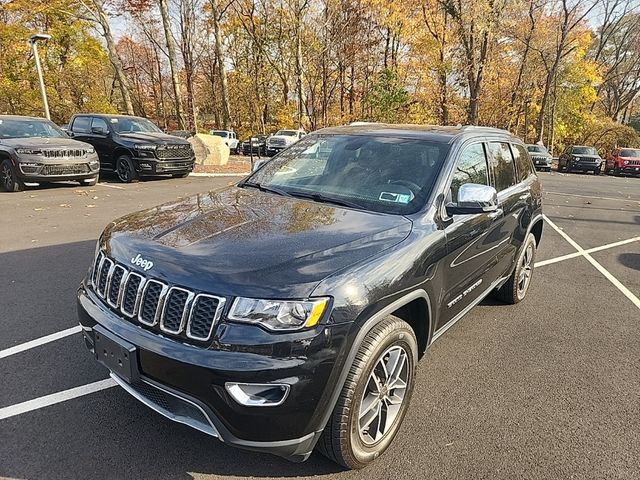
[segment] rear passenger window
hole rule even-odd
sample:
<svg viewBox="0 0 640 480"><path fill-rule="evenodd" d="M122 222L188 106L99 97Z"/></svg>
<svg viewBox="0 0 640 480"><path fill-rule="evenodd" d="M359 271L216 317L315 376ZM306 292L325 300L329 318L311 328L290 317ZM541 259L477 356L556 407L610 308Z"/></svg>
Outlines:
<svg viewBox="0 0 640 480"><path fill-rule="evenodd" d="M455 202L457 202L458 191L461 185L470 183L488 185L488 173L487 162L484 148L482 144L478 143L465 148L457 162L451 186L451 199Z"/></svg>
<svg viewBox="0 0 640 480"><path fill-rule="evenodd" d="M515 144L511 144L512 150L514 156L517 169L518 181L521 182L525 180L533 172L533 168L531 162L530 157L526 149L521 145Z"/></svg>
<svg viewBox="0 0 640 480"><path fill-rule="evenodd" d="M493 142L488 144L489 148L489 156L494 175L494 186L498 192L506 189L516 184L516 176L514 160L508 143L501 143Z"/></svg>
<svg viewBox="0 0 640 480"><path fill-rule="evenodd" d="M90 129L91 119L90 117L77 117L74 121L71 128L73 132L80 133L90 133Z"/></svg>
<svg viewBox="0 0 640 480"><path fill-rule="evenodd" d="M103 118L94 117L92 121L92 128L101 128L105 133L109 131L107 123Z"/></svg>

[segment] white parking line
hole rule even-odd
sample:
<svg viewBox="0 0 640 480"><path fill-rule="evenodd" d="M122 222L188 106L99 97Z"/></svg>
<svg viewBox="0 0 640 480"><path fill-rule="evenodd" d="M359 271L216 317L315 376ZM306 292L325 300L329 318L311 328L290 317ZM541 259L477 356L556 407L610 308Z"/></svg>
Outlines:
<svg viewBox="0 0 640 480"><path fill-rule="evenodd" d="M31 349L79 332L83 329L78 325L49 335L32 340L1 351L0 352L0 359Z"/></svg>
<svg viewBox="0 0 640 480"><path fill-rule="evenodd" d="M573 194L558 192L546 191L543 193L547 194L577 197L581 198L594 199L608 200L619 201L629 201L633 202L640 203L640 200L638 200L627 198L621 198L603 197L584 195L577 194Z"/></svg>
<svg viewBox="0 0 640 480"><path fill-rule="evenodd" d="M77 387L66 390L2 408L0 408L0 420L5 419L62 402L110 388L117 385L115 381L110 378L103 380Z"/></svg>
<svg viewBox="0 0 640 480"><path fill-rule="evenodd" d="M590 255L588 251L584 249L545 215L543 215L544 220L555 230L585 258L602 274L632 302L636 307L640 309L640 299L636 296L615 277Z"/></svg>
<svg viewBox="0 0 640 480"><path fill-rule="evenodd" d="M107 184L105 183L99 183L96 185L101 186L116 189L125 190L125 188L121 186Z"/></svg>
<svg viewBox="0 0 640 480"><path fill-rule="evenodd" d="M595 247L585 250L586 253L592 253L616 247L635 242L640 241L640 237L634 237L629 239L623 240L609 244L604 245L597 247ZM580 251L572 253L549 259L538 262L535 263L535 267L539 267L559 262L565 260L578 257L583 255Z"/></svg>

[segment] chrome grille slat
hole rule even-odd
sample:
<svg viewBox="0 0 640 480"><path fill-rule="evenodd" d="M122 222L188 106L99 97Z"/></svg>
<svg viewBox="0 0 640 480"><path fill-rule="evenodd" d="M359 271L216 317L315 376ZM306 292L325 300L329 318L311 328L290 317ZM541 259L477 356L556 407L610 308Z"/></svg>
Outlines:
<svg viewBox="0 0 640 480"><path fill-rule="evenodd" d="M109 284L107 298L107 303L113 307L117 308L119 307L122 294L122 290L123 284L126 278L127 270L121 266L116 264L113 269L111 276L109 280Z"/></svg>
<svg viewBox="0 0 640 480"><path fill-rule="evenodd" d="M105 256L101 263L99 276L98 281L98 286L96 290L99 295L103 298L107 297L106 296L107 290L110 277L114 263L110 259Z"/></svg>
<svg viewBox="0 0 640 480"><path fill-rule="evenodd" d="M186 331L186 336L191 339L199 341L206 341L210 339L213 331L214 326L218 323L226 300L222 297L206 294L197 294L193 300L189 314Z"/></svg>
<svg viewBox="0 0 640 480"><path fill-rule="evenodd" d="M151 328L160 333L177 336L198 342L209 341L224 309L226 298L205 293L199 293L192 290L167 284L153 278L149 278L110 259L103 251L99 251L95 258L90 283L97 295L103 299L106 304L131 322L141 324Z"/></svg>
<svg viewBox="0 0 640 480"><path fill-rule="evenodd" d="M135 316L137 312L146 280L143 276L135 272L131 271L127 276L123 290L123 297L121 303L121 310L123 314L131 318Z"/></svg>
<svg viewBox="0 0 640 480"><path fill-rule="evenodd" d="M138 321L143 324L150 326L155 326L158 322L164 299L168 290L168 286L165 284L156 280L151 279L146 282L142 295L138 313Z"/></svg>
<svg viewBox="0 0 640 480"><path fill-rule="evenodd" d="M181 333L188 315L190 304L194 297L194 293L179 287L171 287L167 293L163 307L160 324L160 329L165 332L173 334L177 334Z"/></svg>

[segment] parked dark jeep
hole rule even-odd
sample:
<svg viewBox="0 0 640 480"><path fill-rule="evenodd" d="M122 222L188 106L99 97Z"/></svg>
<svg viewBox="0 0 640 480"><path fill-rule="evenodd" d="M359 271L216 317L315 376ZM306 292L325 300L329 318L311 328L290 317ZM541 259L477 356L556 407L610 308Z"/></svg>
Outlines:
<svg viewBox="0 0 640 480"><path fill-rule="evenodd" d="M386 450L398 432L414 389L416 364L428 347L491 292L508 304L523 301L531 283L536 250L542 235L541 188L524 143L504 131L486 128L366 125L324 129L309 135L275 157L237 185L125 216L111 223L99 238L93 265L78 291L78 312L87 346L123 388L159 413L242 448L273 453L298 462L307 459L315 447L336 462L350 468L363 468Z"/></svg>
<svg viewBox="0 0 640 480"><path fill-rule="evenodd" d="M584 146L569 146L559 158L558 163L558 170L566 172L577 171L592 171L595 175L599 175L602 170L604 162L594 147Z"/></svg>
<svg viewBox="0 0 640 480"><path fill-rule="evenodd" d="M69 132L72 137L93 145L100 159L101 170L116 172L119 180L126 183L132 182L143 176L151 176L169 174L175 177L186 177L193 169L195 158L193 150L189 142L185 139L163 133L159 128L148 119L130 116L97 114L77 114L69 122Z"/></svg>
<svg viewBox="0 0 640 480"><path fill-rule="evenodd" d="M95 185L98 179L99 167L98 158L92 146L72 139L61 129L49 120L32 117L0 115L0 189L12 192L23 190L26 183L43 183L74 180L83 185Z"/></svg>

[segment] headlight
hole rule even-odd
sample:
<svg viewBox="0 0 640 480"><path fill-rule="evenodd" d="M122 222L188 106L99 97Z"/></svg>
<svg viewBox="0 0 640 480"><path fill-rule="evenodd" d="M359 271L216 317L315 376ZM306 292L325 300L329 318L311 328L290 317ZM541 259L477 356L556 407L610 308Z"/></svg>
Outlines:
<svg viewBox="0 0 640 480"><path fill-rule="evenodd" d="M629 164L629 160L624 160L623 163L624 165L628 165Z"/></svg>
<svg viewBox="0 0 640 480"><path fill-rule="evenodd" d="M151 151L156 149L156 145L152 144L137 144L133 146L136 150L140 150Z"/></svg>
<svg viewBox="0 0 640 480"><path fill-rule="evenodd" d="M38 149L22 148L17 148L15 153L22 155L41 155L42 151Z"/></svg>
<svg viewBox="0 0 640 480"><path fill-rule="evenodd" d="M304 301L287 301L254 299L238 297L232 304L228 319L238 321L259 324L271 330L298 330L304 328L309 328L317 325L329 302L329 298L321 298Z"/></svg>
<svg viewBox="0 0 640 480"><path fill-rule="evenodd" d="M95 153L95 149L93 147L89 147L86 149L86 153L89 154L93 154Z"/></svg>

